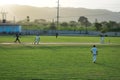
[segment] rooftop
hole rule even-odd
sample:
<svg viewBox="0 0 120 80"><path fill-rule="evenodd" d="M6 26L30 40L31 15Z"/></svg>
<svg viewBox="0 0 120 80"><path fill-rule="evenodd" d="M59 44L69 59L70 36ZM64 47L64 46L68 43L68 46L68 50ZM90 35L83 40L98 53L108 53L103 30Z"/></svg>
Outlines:
<svg viewBox="0 0 120 80"><path fill-rule="evenodd" d="M19 26L19 24L9 23L0 23L0 26Z"/></svg>

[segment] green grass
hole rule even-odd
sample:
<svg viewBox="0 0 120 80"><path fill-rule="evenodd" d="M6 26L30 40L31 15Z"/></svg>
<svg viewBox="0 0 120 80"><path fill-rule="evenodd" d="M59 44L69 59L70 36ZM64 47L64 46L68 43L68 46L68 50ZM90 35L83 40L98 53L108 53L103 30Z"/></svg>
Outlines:
<svg viewBox="0 0 120 80"><path fill-rule="evenodd" d="M108 43L110 39L110 43L115 43L114 45L112 44L107 44L105 45L101 44L97 45L99 52L97 59L97 63L96 64L92 63L92 56L90 52L90 50L92 46L91 44L87 45L79 44L81 45L61 45L63 44L57 45L59 44L54 45L42 44L38 45L20 44L16 44L6 45L0 44L0 80L120 80L120 57L119 59L120 53L120 44L120 37L106 37L105 39L105 43ZM70 36L59 36L56 40L55 36L41 36L41 43L43 42L47 42L51 43L52 42L75 42L84 43L99 43L100 41L100 37L90 37ZM0 43L7 42L12 42L16 39L15 38L14 36L0 36ZM21 36L21 42L33 42L35 37L36 36Z"/></svg>
<svg viewBox="0 0 120 80"><path fill-rule="evenodd" d="M96 64L92 63L92 56L90 52L90 47L91 49L92 45L50 45L30 45L16 44L14 45L0 45L0 79L3 80L120 80L120 57L119 59L120 53L120 45L97 45L99 52L98 56L97 57L97 62Z"/></svg>
<svg viewBox="0 0 120 80"><path fill-rule="evenodd" d="M41 41L39 42L72 42L87 43L100 43L100 37L88 37L74 36L59 36L56 40L55 36L41 36ZM109 43L109 40L111 44L112 43L120 44L120 37L105 37L105 43ZM15 38L14 36L0 36L0 43L3 42L14 42ZM21 36L20 40L22 40L20 41L24 43L25 42L33 42L35 38L35 36Z"/></svg>

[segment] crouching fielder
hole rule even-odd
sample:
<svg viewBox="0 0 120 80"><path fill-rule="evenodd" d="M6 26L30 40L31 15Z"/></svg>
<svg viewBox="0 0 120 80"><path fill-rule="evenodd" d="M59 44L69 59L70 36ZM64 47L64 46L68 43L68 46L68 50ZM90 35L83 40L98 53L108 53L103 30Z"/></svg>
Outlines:
<svg viewBox="0 0 120 80"><path fill-rule="evenodd" d="M34 42L34 44L39 44L40 40L40 36L38 35L36 35Z"/></svg>
<svg viewBox="0 0 120 80"><path fill-rule="evenodd" d="M95 45L93 45L92 49L91 47L91 52L93 55L93 63L97 62L96 61L96 59L98 52L98 51Z"/></svg>

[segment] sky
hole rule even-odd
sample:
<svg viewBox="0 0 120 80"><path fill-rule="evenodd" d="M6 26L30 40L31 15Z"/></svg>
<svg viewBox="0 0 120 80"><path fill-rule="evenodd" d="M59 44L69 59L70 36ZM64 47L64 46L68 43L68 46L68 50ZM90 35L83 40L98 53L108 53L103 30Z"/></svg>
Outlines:
<svg viewBox="0 0 120 80"><path fill-rule="evenodd" d="M59 0L60 4L60 7L72 7L79 8L79 7L91 9L105 9L116 12L120 12L120 0ZM57 5L58 0L0 0L0 6L10 4L15 4L24 5L28 5L38 7L56 7Z"/></svg>

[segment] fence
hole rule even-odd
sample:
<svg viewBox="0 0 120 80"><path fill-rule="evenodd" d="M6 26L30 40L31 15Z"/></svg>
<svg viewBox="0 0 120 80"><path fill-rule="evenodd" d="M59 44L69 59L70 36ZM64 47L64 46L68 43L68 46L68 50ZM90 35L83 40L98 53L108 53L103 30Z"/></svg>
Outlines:
<svg viewBox="0 0 120 80"><path fill-rule="evenodd" d="M120 32L107 32L103 34L101 32L95 31L88 31L86 34L86 31L64 31L56 30L58 31L54 30L43 30L45 31L41 30L22 30L21 34L22 33L24 35L34 35L38 34L43 35L55 35L55 33L58 33L59 35L66 36L86 36L84 35L89 36L98 36L102 34L102 35L109 36L120 36Z"/></svg>

